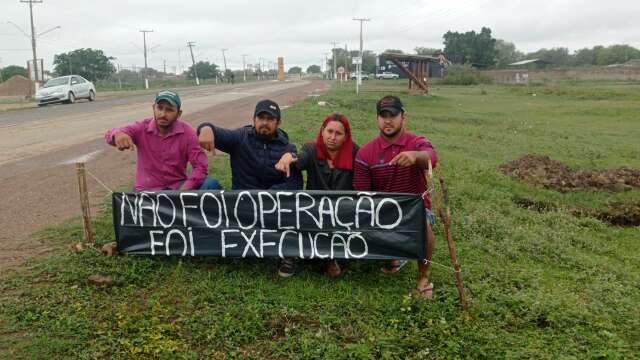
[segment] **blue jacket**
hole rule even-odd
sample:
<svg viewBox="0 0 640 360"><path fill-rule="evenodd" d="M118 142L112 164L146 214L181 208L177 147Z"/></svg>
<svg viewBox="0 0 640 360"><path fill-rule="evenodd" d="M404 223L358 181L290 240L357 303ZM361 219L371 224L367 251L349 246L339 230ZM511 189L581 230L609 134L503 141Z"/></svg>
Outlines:
<svg viewBox="0 0 640 360"><path fill-rule="evenodd" d="M290 143L286 132L278 128L276 138L265 140L257 135L254 127L250 125L231 130L215 126L209 123L203 123L198 128L198 134L205 125L213 129L215 140L215 148L229 154L230 158L232 175L232 190L269 190L298 190L303 188L303 180L300 171L293 167L289 178L283 173L276 170L275 165L284 153L288 152L297 153L296 146Z"/></svg>

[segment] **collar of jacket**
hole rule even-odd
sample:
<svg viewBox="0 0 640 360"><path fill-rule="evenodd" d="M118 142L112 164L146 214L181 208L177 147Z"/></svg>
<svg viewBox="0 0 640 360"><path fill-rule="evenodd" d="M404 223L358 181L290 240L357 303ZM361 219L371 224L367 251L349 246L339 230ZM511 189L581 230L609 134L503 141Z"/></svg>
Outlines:
<svg viewBox="0 0 640 360"><path fill-rule="evenodd" d="M284 145L288 144L289 142L288 134L283 130L279 128L278 127L276 137L269 140L266 142L278 142ZM249 136L255 139L256 141L263 142L262 138L258 137L257 134L255 127L252 125L248 125L245 127L249 128Z"/></svg>

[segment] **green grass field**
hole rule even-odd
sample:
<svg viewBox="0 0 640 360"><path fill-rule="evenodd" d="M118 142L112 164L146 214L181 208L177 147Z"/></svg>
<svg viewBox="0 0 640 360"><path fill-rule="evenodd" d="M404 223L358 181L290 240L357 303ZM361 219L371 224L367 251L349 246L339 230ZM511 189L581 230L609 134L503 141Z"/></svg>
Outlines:
<svg viewBox="0 0 640 360"><path fill-rule="evenodd" d="M348 115L358 144L376 136L375 100L387 92L401 95L409 113L408 129L427 136L439 152L443 173L449 185L454 216L453 232L471 309L461 311L451 270L437 266L431 269L436 289L433 301L409 297L417 276L415 263L392 276L378 272L378 262L354 261L343 279L331 280L313 263L301 264L295 277L285 280L276 278L276 260L190 258L105 257L92 248L72 254L66 246L81 239L82 227L78 219L40 233L41 240L60 248L58 255L33 259L17 271L2 275L0 287L0 358L238 358L359 359L540 358L640 358L640 236L639 227L614 227L593 218L573 216L562 208L568 206L599 208L612 201L640 202L640 189L618 193L578 192L564 193L527 184L496 171L498 165L527 153L544 154L578 169L640 168L640 82L568 82L520 87L496 86L457 87L435 86L431 96L409 95L400 81L366 81L364 93L357 98L351 85L342 85L320 97L310 98L286 110L283 123L291 138L298 144L313 139L322 119L333 110ZM97 216L94 224L100 244L115 241L107 204L102 215ZM523 197L558 204L557 210L541 213L518 207L513 200ZM219 156L210 167L226 186L231 185L227 156ZM446 246L439 227L434 262L450 265ZM103 289L87 284L87 276L94 274L113 276L114 284ZM318 107L317 101L326 101L330 106Z"/></svg>

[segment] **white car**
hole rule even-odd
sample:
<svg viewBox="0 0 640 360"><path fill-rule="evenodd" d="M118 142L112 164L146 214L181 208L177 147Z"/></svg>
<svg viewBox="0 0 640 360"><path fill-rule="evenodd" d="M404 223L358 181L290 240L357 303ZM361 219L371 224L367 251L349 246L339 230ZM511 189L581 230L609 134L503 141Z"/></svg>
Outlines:
<svg viewBox="0 0 640 360"><path fill-rule="evenodd" d="M369 78L368 74L362 73L361 75L361 79L364 80L368 80ZM357 78L357 73L352 73L350 77L351 80L356 80Z"/></svg>
<svg viewBox="0 0 640 360"><path fill-rule="evenodd" d="M399 75L395 73L387 72L384 72L376 74L376 78L380 80L385 79L398 79L399 77Z"/></svg>
<svg viewBox="0 0 640 360"><path fill-rule="evenodd" d="M50 103L62 102L73 103L78 99L87 99L90 101L94 101L96 96L96 92L94 84L78 75L70 75L51 79L46 82L36 93L35 98L39 106L43 106Z"/></svg>

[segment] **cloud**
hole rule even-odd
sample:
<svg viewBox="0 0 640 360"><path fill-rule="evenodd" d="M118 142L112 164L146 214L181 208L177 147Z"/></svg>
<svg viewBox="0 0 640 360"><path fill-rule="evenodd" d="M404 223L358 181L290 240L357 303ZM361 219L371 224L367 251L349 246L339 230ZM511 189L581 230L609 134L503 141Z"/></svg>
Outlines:
<svg viewBox="0 0 640 360"><path fill-rule="evenodd" d="M83 47L102 49L124 66L141 66L143 62L141 29L153 29L153 33L148 34L149 62L151 67L160 68L165 60L171 70L175 66L186 67L190 61L186 41L196 41L194 51L197 59L222 64L222 48L230 49L226 52L229 68L242 68L242 54L248 54L247 63L257 63L260 57L273 62L277 56L285 57L286 66L319 64L326 53L330 55L332 41L355 50L359 45L359 22L353 21L352 17L369 17L372 21L363 23L365 48L379 52L389 48L411 51L417 46L442 47L442 35L449 30L458 31L479 30L483 26L490 26L495 37L512 42L522 51L534 51L542 47L568 47L572 50L602 44L627 43L640 48L637 36L640 32L640 1L626 0L594 1L560 0L553 2L490 0L459 0L444 2L417 0L398 1L358 0L345 2L333 0L316 3L297 1L182 1L118 1L103 2L65 0L63 5L51 0L35 6L35 21L38 32L60 24L62 28L38 38L38 56L45 58L45 67L52 68L53 55ZM3 15L0 19L0 56L3 66L10 64L24 65L31 56L29 39L5 21L10 20L28 30L28 6L15 0L3 4Z"/></svg>

